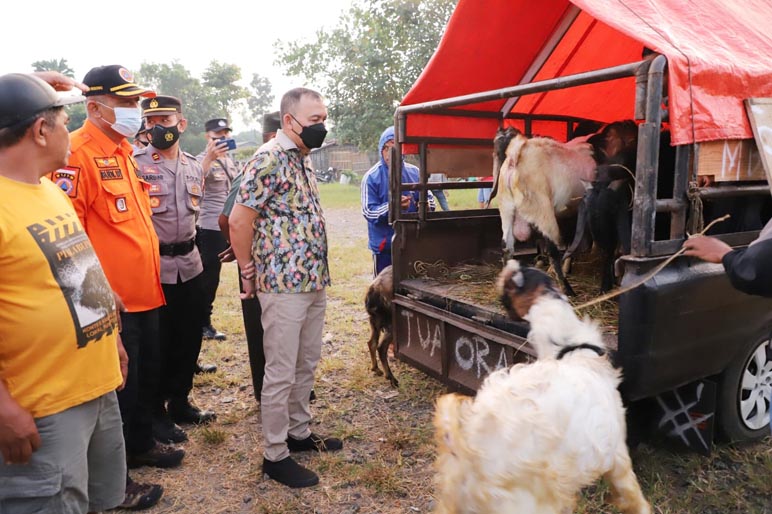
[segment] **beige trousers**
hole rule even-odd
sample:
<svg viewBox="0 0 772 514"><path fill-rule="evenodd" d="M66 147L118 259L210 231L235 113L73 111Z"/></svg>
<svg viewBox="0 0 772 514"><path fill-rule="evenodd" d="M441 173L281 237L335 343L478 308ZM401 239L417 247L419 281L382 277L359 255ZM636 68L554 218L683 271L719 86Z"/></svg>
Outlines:
<svg viewBox="0 0 772 514"><path fill-rule="evenodd" d="M296 439L304 439L310 435L309 423L311 419L309 396L313 386L315 370L320 358L326 303L326 290L303 293L259 293L258 297L262 310L262 322L264 333L265 372L260 404L264 444L264 455L267 460L276 462L290 455L285 441L288 435Z"/></svg>

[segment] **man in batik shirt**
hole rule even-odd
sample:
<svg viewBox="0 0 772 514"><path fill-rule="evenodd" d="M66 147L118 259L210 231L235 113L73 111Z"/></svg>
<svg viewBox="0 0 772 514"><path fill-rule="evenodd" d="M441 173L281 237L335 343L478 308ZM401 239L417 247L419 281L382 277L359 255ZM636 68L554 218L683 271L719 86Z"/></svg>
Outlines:
<svg viewBox="0 0 772 514"><path fill-rule="evenodd" d="M229 220L231 244L239 264L244 290L242 298L258 297L262 310L261 318L264 329L265 372L261 396L261 414L264 444L263 471L275 480L292 488L313 486L319 482L318 476L292 459L289 451L334 451L342 448L342 441L313 434L309 426L311 418L309 398L320 353L326 303L326 288L330 283L328 267L326 229L317 186L308 153L322 144L326 131L324 124L328 114L321 96L313 90L296 88L283 95L280 108L282 127L273 139L261 147L244 169L244 178Z"/></svg>

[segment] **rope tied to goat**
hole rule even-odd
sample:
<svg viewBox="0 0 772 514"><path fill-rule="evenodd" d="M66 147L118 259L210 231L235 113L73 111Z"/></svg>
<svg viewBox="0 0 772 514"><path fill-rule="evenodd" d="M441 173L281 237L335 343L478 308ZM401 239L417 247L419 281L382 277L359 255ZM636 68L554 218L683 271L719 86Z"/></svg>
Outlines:
<svg viewBox="0 0 772 514"><path fill-rule="evenodd" d="M630 291L640 286L652 278L660 272L669 264L685 252L685 247L682 246L679 250L648 273L643 277L631 285L610 292L573 308L577 311L590 306L610 299ZM703 235L714 225L730 218L730 215L726 215L714 220L696 235L692 235L687 232L689 238Z"/></svg>

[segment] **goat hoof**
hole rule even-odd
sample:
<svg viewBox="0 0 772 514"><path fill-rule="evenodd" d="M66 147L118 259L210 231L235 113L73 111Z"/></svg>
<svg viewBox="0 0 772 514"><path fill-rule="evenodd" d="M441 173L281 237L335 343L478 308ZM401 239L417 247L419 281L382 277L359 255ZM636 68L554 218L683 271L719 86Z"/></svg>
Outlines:
<svg viewBox="0 0 772 514"><path fill-rule="evenodd" d="M375 375L379 376L383 375L383 373L380 369L376 367L377 368L372 368L371 371L373 371Z"/></svg>
<svg viewBox="0 0 772 514"><path fill-rule="evenodd" d="M390 376L392 377L389 377L389 381L392 387L397 388L399 384L397 380L394 376Z"/></svg>

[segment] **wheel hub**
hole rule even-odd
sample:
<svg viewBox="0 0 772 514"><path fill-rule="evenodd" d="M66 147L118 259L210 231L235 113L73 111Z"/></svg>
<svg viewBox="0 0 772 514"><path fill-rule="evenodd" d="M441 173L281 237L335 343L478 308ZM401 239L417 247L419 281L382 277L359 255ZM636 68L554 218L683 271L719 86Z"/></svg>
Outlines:
<svg viewBox="0 0 772 514"><path fill-rule="evenodd" d="M770 397L772 393L772 359L768 357L767 347L772 345L772 340L768 340L761 343L747 361L741 380L740 403L740 409L741 418L746 427L752 430L760 430L769 423L770 415Z"/></svg>

